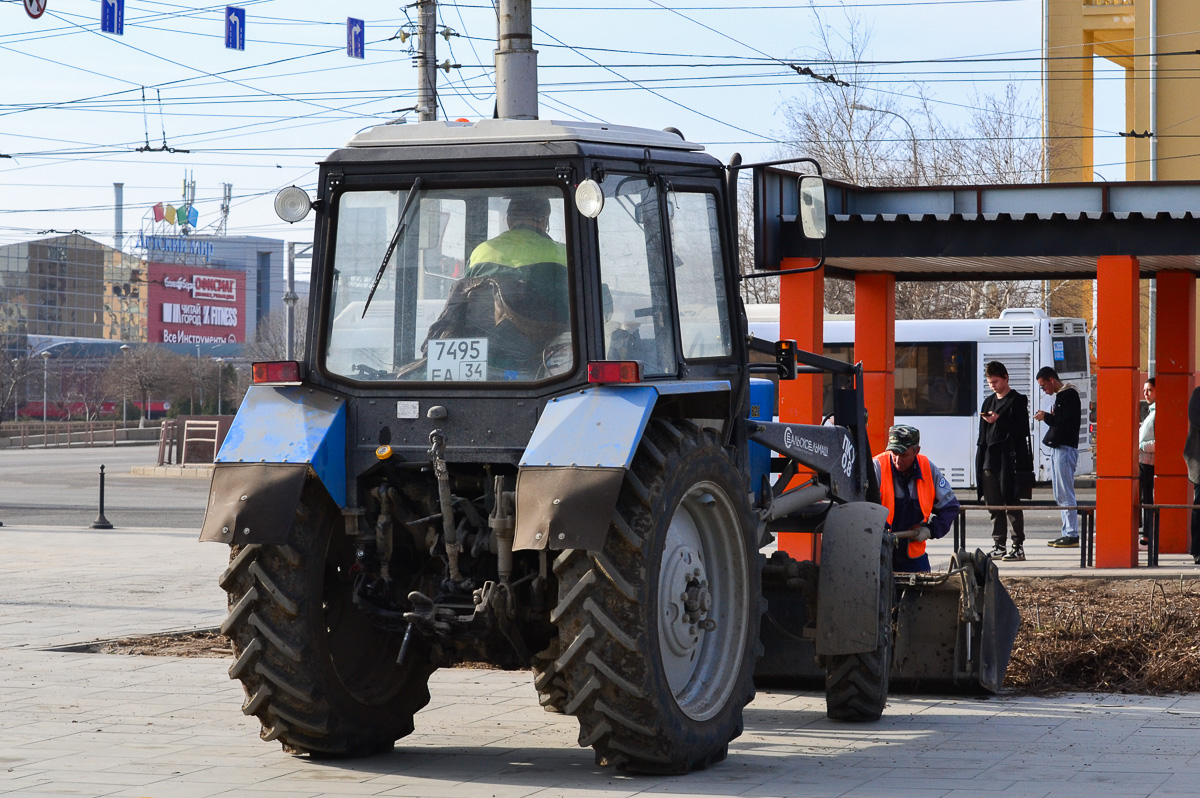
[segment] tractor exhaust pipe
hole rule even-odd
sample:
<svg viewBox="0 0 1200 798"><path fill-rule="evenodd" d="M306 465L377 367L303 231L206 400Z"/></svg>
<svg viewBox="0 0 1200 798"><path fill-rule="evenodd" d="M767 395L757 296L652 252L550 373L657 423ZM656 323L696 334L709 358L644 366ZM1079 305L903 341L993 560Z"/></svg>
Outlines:
<svg viewBox="0 0 1200 798"><path fill-rule="evenodd" d="M501 119L538 120L537 51L532 48L531 0L500 0L498 14L497 48L495 52L495 66L497 91L496 114Z"/></svg>

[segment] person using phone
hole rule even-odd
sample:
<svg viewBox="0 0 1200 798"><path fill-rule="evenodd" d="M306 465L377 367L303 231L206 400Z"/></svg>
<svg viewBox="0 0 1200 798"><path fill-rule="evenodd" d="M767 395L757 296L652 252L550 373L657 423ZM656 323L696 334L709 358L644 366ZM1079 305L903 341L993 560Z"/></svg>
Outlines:
<svg viewBox="0 0 1200 798"><path fill-rule="evenodd" d="M981 422L977 441L976 466L978 493L987 505L1012 507L1019 504L1021 478L1032 478L1032 452L1029 436L1030 417L1027 397L1010 387L1008 370L1001 361L989 361L985 367L985 377L993 393L985 398L981 410ZM989 556L1007 561L1025 561L1023 546L1025 540L1023 510L989 510L993 526L992 534L994 547ZM1011 526L1012 549L1007 548L1008 526Z"/></svg>

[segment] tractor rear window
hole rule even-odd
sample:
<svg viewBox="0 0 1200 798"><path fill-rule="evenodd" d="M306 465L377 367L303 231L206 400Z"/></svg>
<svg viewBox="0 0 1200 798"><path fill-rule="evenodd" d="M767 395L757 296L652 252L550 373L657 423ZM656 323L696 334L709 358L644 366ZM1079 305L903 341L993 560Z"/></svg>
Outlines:
<svg viewBox="0 0 1200 798"><path fill-rule="evenodd" d="M333 260L333 282L324 358L331 373L362 381L396 380L448 382L537 381L568 373L574 368L563 194L553 187L417 190L411 201L406 191L358 191L340 195Z"/></svg>

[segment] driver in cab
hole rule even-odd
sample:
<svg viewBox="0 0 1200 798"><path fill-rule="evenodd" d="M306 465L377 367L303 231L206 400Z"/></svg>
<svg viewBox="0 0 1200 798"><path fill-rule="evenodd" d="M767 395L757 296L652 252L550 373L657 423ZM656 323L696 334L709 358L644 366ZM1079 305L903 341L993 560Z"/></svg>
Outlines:
<svg viewBox="0 0 1200 798"><path fill-rule="evenodd" d="M881 502L888 510L888 528L897 536L893 557L893 571L899 573L929 572L931 568L926 549L926 540L946 536L960 509L958 500L942 473L925 455L920 454L920 431L910 425L897 425L890 428L886 450L873 459L880 488Z"/></svg>
<svg viewBox="0 0 1200 798"><path fill-rule="evenodd" d="M542 263L556 263L565 266L567 261L565 244L555 242L548 233L551 205L547 197L528 194L518 194L509 199L506 215L507 230L475 247L468 261L467 277L481 277L494 274L499 267L519 267Z"/></svg>

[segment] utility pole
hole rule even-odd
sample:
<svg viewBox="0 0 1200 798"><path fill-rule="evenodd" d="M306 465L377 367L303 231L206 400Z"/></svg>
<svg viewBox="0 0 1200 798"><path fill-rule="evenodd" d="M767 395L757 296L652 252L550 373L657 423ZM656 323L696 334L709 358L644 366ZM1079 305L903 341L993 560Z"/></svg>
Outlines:
<svg viewBox="0 0 1200 798"><path fill-rule="evenodd" d="M435 121L437 116L436 71L436 0L421 0L418 4L418 43L416 60L418 71L418 92L417 105L418 121Z"/></svg>
<svg viewBox="0 0 1200 798"><path fill-rule="evenodd" d="M295 313L295 306L298 300L298 296L294 289L295 259L295 242L287 242L286 289L283 298L286 305L286 323L285 360L294 360Z"/></svg>
<svg viewBox="0 0 1200 798"><path fill-rule="evenodd" d="M495 66L497 93L497 116L501 118L537 120L538 115L537 51L532 48L531 0L500 0L498 14L497 48L495 52Z"/></svg>

